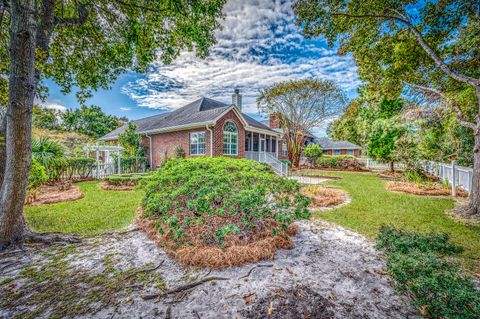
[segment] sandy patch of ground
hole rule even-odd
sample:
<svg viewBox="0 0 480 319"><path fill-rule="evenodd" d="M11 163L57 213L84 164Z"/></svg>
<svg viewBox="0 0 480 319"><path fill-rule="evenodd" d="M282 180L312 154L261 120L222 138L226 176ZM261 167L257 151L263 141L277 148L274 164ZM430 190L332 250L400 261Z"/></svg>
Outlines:
<svg viewBox="0 0 480 319"><path fill-rule="evenodd" d="M388 181L386 184L386 188L391 191L401 192L406 193L418 195L433 196L451 196L451 188L445 188L440 185L434 184L418 184L410 182L400 181ZM468 193L460 189L457 189L457 196L462 197L468 197Z"/></svg>
<svg viewBox="0 0 480 319"><path fill-rule="evenodd" d="M381 255L373 248L373 244L360 235L326 222L317 221L297 223L301 231L294 239L294 249L277 251L274 260L217 270L212 270L181 266L170 257L141 231L111 234L85 240L71 257L70 265L93 273L98 272L102 261L108 255L114 254L119 261L116 268L142 267L146 265L161 265L155 270L165 282L167 291L172 291L176 288L211 276L222 278L197 285L191 289L145 300L141 297L162 292L154 287L130 287L131 291L113 306L105 307L94 314L83 315L79 318L273 318L395 318L416 317L417 312L408 305L408 301L396 293L391 285L389 276L384 273L385 264ZM17 259L11 266L1 268L0 281L16 275L26 265L41 263L43 257L33 248L27 248L25 252L5 256L3 262L7 259ZM20 309L0 308L0 317L13 317ZM21 279L17 284L22 285Z"/></svg>
<svg viewBox="0 0 480 319"><path fill-rule="evenodd" d="M50 204L76 200L82 198L84 195L77 186L69 186L65 187L60 185L41 185L36 191L36 195L28 205L35 206L45 205Z"/></svg>

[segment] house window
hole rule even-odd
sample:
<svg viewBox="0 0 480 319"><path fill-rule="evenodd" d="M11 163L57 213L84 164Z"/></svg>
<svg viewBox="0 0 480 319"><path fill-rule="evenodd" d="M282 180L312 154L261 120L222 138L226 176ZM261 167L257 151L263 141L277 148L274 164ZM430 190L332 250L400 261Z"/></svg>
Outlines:
<svg viewBox="0 0 480 319"><path fill-rule="evenodd" d="M323 153L324 155L328 155L328 151L327 150L323 150Z"/></svg>
<svg viewBox="0 0 480 319"><path fill-rule="evenodd" d="M238 153L238 133L237 126L232 122L229 121L224 124L223 131L223 154L226 155L237 155Z"/></svg>
<svg viewBox="0 0 480 319"><path fill-rule="evenodd" d="M351 149L347 150L347 154L350 155L354 155L354 150L349 150Z"/></svg>
<svg viewBox="0 0 480 319"><path fill-rule="evenodd" d="M333 153L335 155L340 155L340 153L341 155L340 150L334 150Z"/></svg>
<svg viewBox="0 0 480 319"><path fill-rule="evenodd" d="M282 143L282 157L287 157L288 155L288 153L287 144L285 140L283 140Z"/></svg>
<svg viewBox="0 0 480 319"><path fill-rule="evenodd" d="M193 132L195 133L190 133L190 154L193 155L204 155L205 153L205 132Z"/></svg>

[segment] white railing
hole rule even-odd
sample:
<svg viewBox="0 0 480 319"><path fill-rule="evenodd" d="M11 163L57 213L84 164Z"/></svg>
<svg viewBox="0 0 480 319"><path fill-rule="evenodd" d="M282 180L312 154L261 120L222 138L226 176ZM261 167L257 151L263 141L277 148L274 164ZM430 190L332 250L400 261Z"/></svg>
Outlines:
<svg viewBox="0 0 480 319"><path fill-rule="evenodd" d="M245 154L245 158L254 160L263 163L265 163L272 167L273 171L278 174L285 177L288 176L288 164L281 161L276 158L275 153L267 152L256 152L246 151Z"/></svg>
<svg viewBox="0 0 480 319"><path fill-rule="evenodd" d="M452 187L452 191L455 192L457 186L459 187L467 192L471 192L473 177L473 169L467 167L457 166L453 160L450 164L441 163L433 161L421 161L421 168L426 172L432 175L438 177L442 181L447 181Z"/></svg>
<svg viewBox="0 0 480 319"><path fill-rule="evenodd" d="M92 176L97 179L100 179L110 175L116 174L117 168L115 163L109 162L111 163L100 163L94 164L92 172Z"/></svg>

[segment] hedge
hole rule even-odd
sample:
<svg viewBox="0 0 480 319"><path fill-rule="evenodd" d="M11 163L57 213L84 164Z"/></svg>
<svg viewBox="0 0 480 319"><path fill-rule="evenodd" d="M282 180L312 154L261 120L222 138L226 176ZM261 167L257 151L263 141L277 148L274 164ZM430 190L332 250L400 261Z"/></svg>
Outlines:
<svg viewBox="0 0 480 319"><path fill-rule="evenodd" d="M355 156L347 155L324 155L316 160L316 166L324 168L342 168L346 169L349 168L351 169L360 168L362 165Z"/></svg>
<svg viewBox="0 0 480 319"><path fill-rule="evenodd" d="M134 186L138 184L140 180L141 180L147 176L147 174L141 173L137 173L135 174L129 174L111 175L104 178L104 182L105 181L109 184L115 186Z"/></svg>

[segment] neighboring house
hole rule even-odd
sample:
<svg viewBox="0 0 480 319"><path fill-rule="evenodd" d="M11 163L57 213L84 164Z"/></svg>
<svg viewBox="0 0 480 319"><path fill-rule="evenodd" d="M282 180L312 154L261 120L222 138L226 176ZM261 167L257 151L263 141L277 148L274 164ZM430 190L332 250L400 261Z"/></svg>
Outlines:
<svg viewBox="0 0 480 319"><path fill-rule="evenodd" d="M173 111L133 121L137 128L137 132L142 135L142 142L147 148L147 156L150 167L154 168L159 166L164 159L175 157L175 148L181 147L187 156L228 156L240 158L247 158L268 162L267 157L273 161L279 158L279 153L282 154L282 144L280 140L281 134L242 112L242 100L238 90L232 96L232 104L228 105L208 98L202 98ZM120 133L126 129L127 125L118 128L99 139L103 141L116 142Z"/></svg>
<svg viewBox="0 0 480 319"><path fill-rule="evenodd" d="M262 123L268 126L273 130L274 130L279 133L282 138L282 148L281 146L282 151L279 154L279 158L282 159L288 159L288 154L287 145L285 139L283 139L284 134L283 133L280 116L277 114L270 114L269 119L261 122ZM309 132L309 133L305 134L304 141L304 146L308 145L309 144L314 143L315 139L315 136Z"/></svg>
<svg viewBox="0 0 480 319"><path fill-rule="evenodd" d="M333 141L325 137L316 139L316 141L323 150L323 154L328 155L352 155L357 157L361 156L361 152L362 148L359 146L347 141Z"/></svg>

